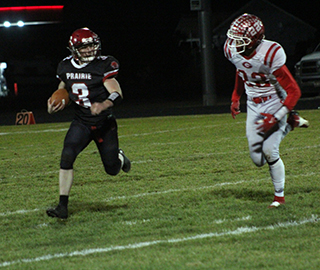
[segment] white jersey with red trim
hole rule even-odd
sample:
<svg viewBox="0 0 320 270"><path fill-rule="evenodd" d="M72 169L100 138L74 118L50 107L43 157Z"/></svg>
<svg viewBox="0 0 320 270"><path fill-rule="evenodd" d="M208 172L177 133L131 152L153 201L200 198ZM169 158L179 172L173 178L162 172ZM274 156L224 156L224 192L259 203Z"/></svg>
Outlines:
<svg viewBox="0 0 320 270"><path fill-rule="evenodd" d="M249 57L243 56L236 52L236 48L228 47L226 42L224 46L224 53L226 58L236 66L239 75L243 79L247 96L251 98L271 95L277 93L275 86L271 83L276 83L276 78L272 73L283 66L286 61L286 55L281 45L276 42L267 40L262 40L261 44L256 49L253 55Z"/></svg>

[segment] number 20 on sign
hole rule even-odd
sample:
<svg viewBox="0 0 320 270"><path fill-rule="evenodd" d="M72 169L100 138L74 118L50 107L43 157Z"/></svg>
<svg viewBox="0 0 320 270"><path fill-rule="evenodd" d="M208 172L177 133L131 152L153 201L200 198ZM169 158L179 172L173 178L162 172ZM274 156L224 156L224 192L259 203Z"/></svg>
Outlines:
<svg viewBox="0 0 320 270"><path fill-rule="evenodd" d="M34 116L32 112L21 112L16 114L16 120L15 124L18 125L25 125L36 124Z"/></svg>

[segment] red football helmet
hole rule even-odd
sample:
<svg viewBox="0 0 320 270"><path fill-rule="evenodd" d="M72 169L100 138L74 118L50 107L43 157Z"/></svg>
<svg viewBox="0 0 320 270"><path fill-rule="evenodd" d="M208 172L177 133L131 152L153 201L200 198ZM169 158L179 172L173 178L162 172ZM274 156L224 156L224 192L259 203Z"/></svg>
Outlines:
<svg viewBox="0 0 320 270"><path fill-rule="evenodd" d="M84 63L87 63L93 61L96 57L100 55L101 49L101 45L100 40L98 35L89 29L87 28L82 28L72 32L74 33L70 36L69 43L69 49L75 59L80 61Z"/></svg>
<svg viewBox="0 0 320 270"><path fill-rule="evenodd" d="M234 20L231 24L227 34L228 37L227 44L230 47L236 48L238 53L243 53L246 49L250 49L258 45L264 37L264 33L265 31L264 26L260 18L254 15L249 14L245 13Z"/></svg>

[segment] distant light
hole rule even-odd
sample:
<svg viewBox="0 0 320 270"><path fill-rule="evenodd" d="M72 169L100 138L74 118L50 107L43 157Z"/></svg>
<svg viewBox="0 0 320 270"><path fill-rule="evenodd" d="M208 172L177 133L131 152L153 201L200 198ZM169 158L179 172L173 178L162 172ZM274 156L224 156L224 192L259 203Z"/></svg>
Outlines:
<svg viewBox="0 0 320 270"><path fill-rule="evenodd" d="M2 24L0 22L0 28L5 27L7 28L16 26L20 27L24 26L39 25L53 24L57 24L61 22L59 21L40 21L26 22L20 21L16 23L11 23L7 21Z"/></svg>
<svg viewBox="0 0 320 270"><path fill-rule="evenodd" d="M7 28L11 26L11 23L9 21L5 21L3 24L3 26Z"/></svg>
<svg viewBox="0 0 320 270"><path fill-rule="evenodd" d="M64 6L62 5L57 5L53 6L28 6L10 7L0 7L0 12L3 11L14 11L31 10L51 10L55 9L58 10L63 9Z"/></svg>
<svg viewBox="0 0 320 270"><path fill-rule="evenodd" d="M20 21L17 22L17 26L19 27L23 27L24 26L24 22L20 20Z"/></svg>

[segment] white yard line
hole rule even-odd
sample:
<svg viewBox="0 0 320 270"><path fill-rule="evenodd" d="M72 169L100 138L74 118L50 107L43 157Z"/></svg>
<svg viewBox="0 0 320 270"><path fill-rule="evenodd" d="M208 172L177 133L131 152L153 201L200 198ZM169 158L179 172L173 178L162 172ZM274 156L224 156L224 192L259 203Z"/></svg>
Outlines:
<svg viewBox="0 0 320 270"><path fill-rule="evenodd" d="M123 196L111 197L107 199L103 200L106 201L110 201L124 199L137 198L141 197L158 195L176 192L188 191L192 191L205 189L209 189L213 188L227 185L240 184L244 182L249 182L251 181L242 180L241 181L233 182L227 182L215 184L216 185L198 187L196 188L187 188L175 189L171 189L163 191L152 192L136 194L136 195ZM254 180L255 182L257 181L266 180L266 178L258 180Z"/></svg>
<svg viewBox="0 0 320 270"><path fill-rule="evenodd" d="M0 216L8 216L18 214L26 214L31 212L35 212L40 210L42 209L39 209L35 208L37 209L27 210L19 210L10 212L10 211L2 213L0 213Z"/></svg>
<svg viewBox="0 0 320 270"><path fill-rule="evenodd" d="M248 150L239 151L235 151L233 150L231 151L216 152L208 153L200 153L193 155L189 155L188 158L200 158L213 156L222 155L228 155L237 153L238 154L248 154ZM316 145L299 147L287 148L286 147L283 151L283 152L288 151L288 152L292 151L296 151L298 150L319 148L320 144ZM17 158L5 159L6 162L11 161L27 159L29 160L32 158L36 159L39 158L44 158L48 156L49 155L43 155L39 156L20 156ZM144 160L132 160L131 163L133 164L137 164L152 163L156 161L153 159L146 159ZM177 157L171 157L173 158L161 159L162 162L164 162L177 159ZM85 153L90 153L98 151L96 150L86 149L82 152ZM171 142L163 144L162 145L168 144L167 145L173 144L184 143L182 142ZM51 157L54 156L59 156L60 154L61 153L54 155L50 155ZM0 147L0 149L6 149L4 148Z"/></svg>
<svg viewBox="0 0 320 270"><path fill-rule="evenodd" d="M12 261L7 261L0 263L0 267L10 266L15 264L34 263L41 261L47 261L52 259L73 257L78 256L85 256L93 254L104 253L115 251L122 251L132 249L137 249L156 245L161 244L167 244L183 242L194 240L210 238L227 236L234 235L241 235L245 233L252 233L264 230L273 230L281 228L286 228L300 226L305 224L317 222L317 216L312 216L308 218L296 221L283 222L272 225L259 227L239 227L235 230L232 230L220 232L212 232L203 234L199 234L187 237L181 238L162 239L151 241L134 243L126 245L113 246L87 249L65 253L48 254L39 257L31 258L25 258L19 259Z"/></svg>
<svg viewBox="0 0 320 270"><path fill-rule="evenodd" d="M166 133L171 132L176 132L194 129L212 128L213 127L221 126L223 124L213 124L215 125L196 126L183 128L164 130L162 130L150 132L141 133L124 135L119 135L119 138L126 137L134 137L145 136L149 135ZM63 128L59 129L55 129L35 130L22 131L4 132L0 132L0 136L9 135L31 134L38 133L58 132L64 132L68 130L68 128ZM244 120L240 122L235 122L232 124L244 124ZM117 126L121 128L121 125Z"/></svg>
<svg viewBox="0 0 320 270"><path fill-rule="evenodd" d="M145 196L157 195L175 192L180 192L189 190L193 191L195 190L208 189L226 185L239 184L247 181L243 180L241 181L220 183L215 185L209 186L205 186L194 188L173 189L163 191L146 193L142 193L134 195L125 196L111 197L107 199L103 200L103 201L107 202L108 201L120 200L132 198L137 198ZM9 211L2 213L0 213L0 217L2 216L6 216L18 214L26 214L32 212L45 210L43 209L39 209L35 208L37 209L28 210L20 209L22 210L13 211ZM261 179L259 180L254 180L257 181L263 180Z"/></svg>
<svg viewBox="0 0 320 270"><path fill-rule="evenodd" d="M12 132L4 132L0 133L0 136L8 135L12 135L27 134L41 133L56 132L64 132L68 130L68 128L64 128L60 129L54 129L40 130L28 131Z"/></svg>
<svg viewBox="0 0 320 270"><path fill-rule="evenodd" d="M255 182L266 181L270 179L270 176L265 178L250 180L243 180L232 182L227 182L219 183L214 185L197 187L190 188L172 189L161 191L154 192L142 193L134 195L124 196L110 197L104 200L104 201L123 200L129 199L132 198L137 198L147 196L151 196L164 194L176 192L189 191L193 191L207 189L212 189L218 187L231 185L235 185L243 183ZM295 178L306 177L319 174L320 173L310 172L311 173L289 176Z"/></svg>
<svg viewBox="0 0 320 270"><path fill-rule="evenodd" d="M256 182L269 180L269 177L264 178L251 180L242 180L234 182L227 182L219 183L214 185L206 186L195 187L176 189L171 189L162 191L143 193L141 193L133 195L110 197L104 200L105 202L117 200L124 200L132 198L138 198L146 196L151 196L164 194L178 192L188 191L192 191L208 189L213 189L217 187L232 185L235 185L243 183ZM23 209L14 211L9 211L1 213L0 212L0 217L2 216L6 216L18 214L27 214L31 212L42 211L45 209L35 209L27 210ZM307 177L320 174L317 172L312 172L305 174L301 174L290 176L290 177L294 178Z"/></svg>
<svg viewBox="0 0 320 270"><path fill-rule="evenodd" d="M137 219L132 221L128 221L120 222L122 224L132 226L138 224L142 224L154 221L164 221L173 219L173 217L169 218L162 218L142 219ZM210 223L219 224L221 224L227 222L231 223L239 221L243 221L250 220L253 218L250 216L244 216L246 217L241 217L233 219L221 219L210 221ZM42 225L43 227L43 224Z"/></svg>

